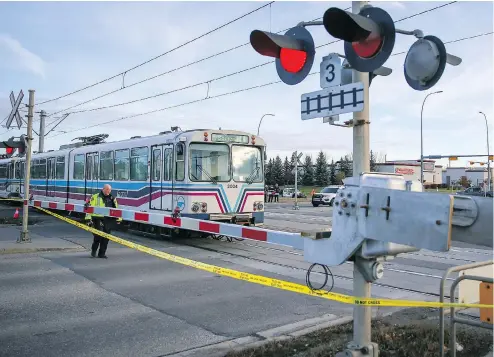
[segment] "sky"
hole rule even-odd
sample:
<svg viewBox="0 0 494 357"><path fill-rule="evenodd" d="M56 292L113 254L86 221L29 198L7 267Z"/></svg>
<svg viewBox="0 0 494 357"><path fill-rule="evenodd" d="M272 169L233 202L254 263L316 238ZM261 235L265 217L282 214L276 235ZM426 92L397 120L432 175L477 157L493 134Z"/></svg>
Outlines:
<svg viewBox="0 0 494 357"><path fill-rule="evenodd" d="M109 106L190 86L191 88L128 105L81 113L73 113L45 138L45 150L57 149L77 137L105 133L109 134L108 142L137 136L153 135L177 125L183 129L212 128L240 130L256 134L260 118L267 113L276 115L264 117L259 134L267 143L268 156L289 156L294 149L314 157L322 149L331 161L352 152L352 129L328 125L320 118L302 121L300 117L300 95L320 90L319 75L309 76L298 85L275 84L102 125L100 123L264 84L280 80L273 63L205 84L210 80L268 62L273 58L260 56L248 43L251 31L256 29L275 32L295 26L300 22L320 18L329 7L349 8L352 2L277 1L272 4L208 35L111 80L59 100L35 106L35 112L60 113L47 118L47 124L63 114L65 109L106 93L242 44L248 45L79 106L67 112ZM28 102L28 89L35 89L35 104L54 98L123 72L257 8L268 2L0 2L0 121L10 113L9 92L24 92L23 104ZM416 91L408 86L403 73L405 54L391 56L384 65L394 70L390 76L374 78L370 90L370 148L389 160L420 159L420 111L426 94L440 90L444 92L429 97L425 103L423 117L424 155L462 155L486 153L486 130L482 110L487 116L493 142L493 37L488 35L445 45L448 52L463 59L459 66L447 66L439 82L428 91ZM493 2L459 2L416 16L395 24L401 30L421 29L426 35L433 35L445 42L493 31ZM395 21L448 2L387 1L370 3L385 9ZM331 52L344 53L342 41L317 49L312 71L319 71L320 60ZM308 27L318 47L334 40L321 25ZM393 53L406 52L416 39L398 33ZM25 133L25 129L18 130L1 127L0 140ZM39 114L35 113L34 130L39 131ZM465 166L468 159L459 159L453 166ZM352 118L352 113L340 116L342 121Z"/></svg>

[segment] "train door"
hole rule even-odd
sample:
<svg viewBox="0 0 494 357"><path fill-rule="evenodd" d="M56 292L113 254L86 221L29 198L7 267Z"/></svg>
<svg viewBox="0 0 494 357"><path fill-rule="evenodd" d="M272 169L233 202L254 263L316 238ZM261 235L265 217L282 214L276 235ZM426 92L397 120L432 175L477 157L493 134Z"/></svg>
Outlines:
<svg viewBox="0 0 494 357"><path fill-rule="evenodd" d="M90 196L96 193L101 189L98 182L99 154L97 153L87 153L86 156L86 196Z"/></svg>
<svg viewBox="0 0 494 357"><path fill-rule="evenodd" d="M151 147L152 154L151 173L150 206L151 209L162 210L172 210L173 189L172 182L172 166L173 150L171 145L157 145Z"/></svg>
<svg viewBox="0 0 494 357"><path fill-rule="evenodd" d="M47 175L46 192L46 196L49 197L55 197L55 191L56 189L55 184L56 175L55 177L56 159L57 158L53 157L47 159Z"/></svg>

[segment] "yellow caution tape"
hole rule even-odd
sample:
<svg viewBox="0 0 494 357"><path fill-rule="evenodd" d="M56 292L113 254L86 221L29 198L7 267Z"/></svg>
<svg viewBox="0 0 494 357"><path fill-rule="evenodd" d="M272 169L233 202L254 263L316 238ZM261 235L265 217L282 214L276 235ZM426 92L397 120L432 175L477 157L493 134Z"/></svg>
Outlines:
<svg viewBox="0 0 494 357"><path fill-rule="evenodd" d="M133 249L164 259L187 266L236 279L267 286L279 289L322 298L347 304L372 306L403 307L428 307L439 308L454 307L477 308L494 308L494 305L478 304L429 302L423 301L401 300L366 298L360 298L352 296L319 290L312 290L304 285L267 277L220 267L195 261L137 244L98 230L67 218L40 207L36 208L55 217L89 232L94 233L115 242Z"/></svg>

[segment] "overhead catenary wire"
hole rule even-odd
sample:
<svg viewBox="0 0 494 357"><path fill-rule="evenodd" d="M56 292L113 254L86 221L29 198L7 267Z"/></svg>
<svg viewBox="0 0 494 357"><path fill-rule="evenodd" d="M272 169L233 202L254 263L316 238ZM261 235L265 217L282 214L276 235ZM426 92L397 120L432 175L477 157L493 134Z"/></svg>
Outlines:
<svg viewBox="0 0 494 357"><path fill-rule="evenodd" d="M63 133L57 134L50 137L54 137L68 134L74 132L88 129L129 119L164 111L201 102L212 99L218 98L235 94L252 90L257 89L276 84L283 83L279 80L262 84L216 95L174 105L145 112L130 115L99 123L81 128L70 130ZM492 35L494 32L491 31L477 35L470 36L458 39L447 41L443 43L445 44L455 43L476 38L483 36ZM401 52L392 54L391 56L401 55L407 52ZM307 76L310 76L321 73L318 71L316 72L312 72Z"/></svg>
<svg viewBox="0 0 494 357"><path fill-rule="evenodd" d="M126 86L117 89L88 100L55 112L47 116L48 117L58 114L99 99L131 87L159 77L163 75L168 74L201 62L205 60L210 59L242 47L247 45L251 42L248 42L243 44L212 55L190 63L142 80ZM102 107L69 112L73 114L100 110L107 109L119 106L135 103L141 101L150 99L199 86L214 81L242 73L247 71L256 69L274 62L273 60L262 64L258 65L224 76L210 80L191 85L174 90L130 101ZM440 9L441 8L457 3L457 1L453 1L445 4L439 5L412 15L396 20L395 23L399 22ZM338 39L316 47L316 49L324 47L341 41L343 40ZM47 126L54 124L58 120L54 120L47 124ZM283 32L289 29L286 29L276 32L279 33ZM315 21L321 19L320 17L310 21ZM349 8L343 9L345 10L351 9ZM60 125L59 121L56 125Z"/></svg>
<svg viewBox="0 0 494 357"><path fill-rule="evenodd" d="M58 100L80 92L98 85L118 77L126 74L153 61L179 49L213 33L221 29L246 17L274 3L276 1L272 1L268 3L263 5L221 25L192 39L185 42L184 43L154 57L117 74L82 88L63 95L59 96L55 98L43 101L36 105L40 105Z"/></svg>
<svg viewBox="0 0 494 357"><path fill-rule="evenodd" d="M69 110L94 101L135 86L158 78L171 73L187 68L191 66L236 50L241 48L250 44L250 41L245 43L232 47L226 50L221 51L214 54L189 63L158 74L130 84L124 86L114 90L105 93L85 101L63 109L57 111L47 116L47 118L60 113L65 112ZM279 34L285 32L291 28L286 28L275 33ZM310 21L316 21L322 19L322 17L318 17ZM55 121L51 121L48 125L52 124ZM347 10L351 9L351 7L344 9Z"/></svg>

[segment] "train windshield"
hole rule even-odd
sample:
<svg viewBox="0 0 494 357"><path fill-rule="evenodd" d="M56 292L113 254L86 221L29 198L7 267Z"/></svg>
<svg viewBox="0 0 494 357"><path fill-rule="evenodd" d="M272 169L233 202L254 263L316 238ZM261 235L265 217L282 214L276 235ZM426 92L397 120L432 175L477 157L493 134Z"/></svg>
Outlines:
<svg viewBox="0 0 494 357"><path fill-rule="evenodd" d="M233 145L232 148L233 172L233 180L239 182L245 182L249 183L258 182L262 182L263 172L261 151L259 147Z"/></svg>
<svg viewBox="0 0 494 357"><path fill-rule="evenodd" d="M205 181L215 183L219 181L229 181L230 179L229 169L230 163L230 149L228 145L224 144L208 144L192 143L190 146L190 156L189 165L190 179L193 181Z"/></svg>

